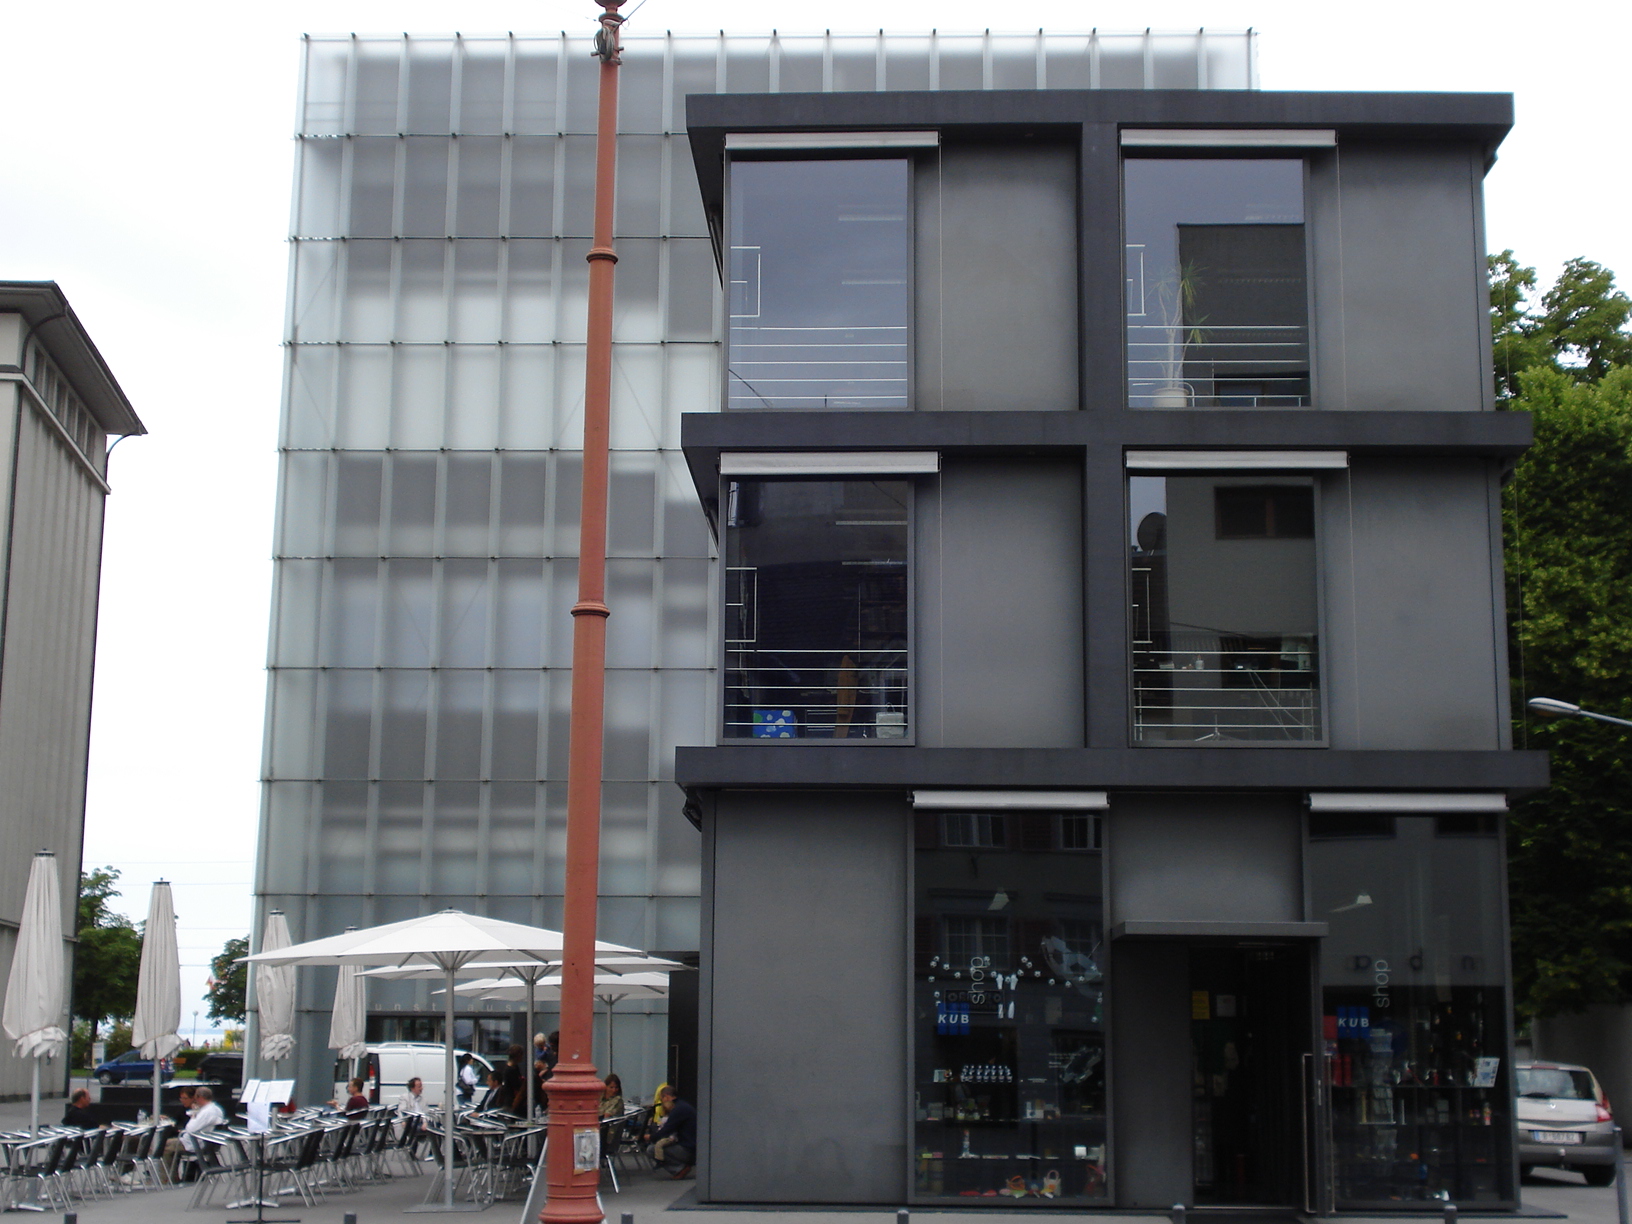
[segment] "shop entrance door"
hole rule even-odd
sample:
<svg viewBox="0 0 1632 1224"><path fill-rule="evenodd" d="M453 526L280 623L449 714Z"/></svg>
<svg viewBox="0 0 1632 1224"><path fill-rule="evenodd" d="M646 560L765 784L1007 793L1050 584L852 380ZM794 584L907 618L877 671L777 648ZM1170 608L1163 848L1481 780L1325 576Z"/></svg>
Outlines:
<svg viewBox="0 0 1632 1224"><path fill-rule="evenodd" d="M1303 1094L1304 1055L1311 1049L1310 953L1307 945L1192 945L1189 955L1192 1049L1192 1103L1194 1134L1194 1202L1199 1206L1302 1207L1306 1169L1308 1165Z"/></svg>

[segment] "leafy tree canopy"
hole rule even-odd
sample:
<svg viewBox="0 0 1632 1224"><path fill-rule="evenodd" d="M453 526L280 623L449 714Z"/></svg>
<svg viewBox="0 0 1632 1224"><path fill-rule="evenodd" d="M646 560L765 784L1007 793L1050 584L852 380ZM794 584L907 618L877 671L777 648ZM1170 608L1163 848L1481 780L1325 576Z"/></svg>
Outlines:
<svg viewBox="0 0 1632 1224"><path fill-rule="evenodd" d="M1632 300L1616 287L1613 273L1593 261L1578 257L1568 261L1555 284L1536 298L1536 269L1520 265L1510 249L1488 257L1494 364L1498 397L1508 401L1521 393L1520 377L1525 370L1542 365L1563 372L1576 382L1601 380L1614 366L1632 364L1632 335L1625 330L1632 313Z"/></svg>
<svg viewBox="0 0 1632 1224"><path fill-rule="evenodd" d="M1505 500L1508 597L1516 711L1526 695L1553 695L1605 713L1632 717L1632 620L1625 597L1632 579L1632 368L1612 366L1596 378L1550 361L1519 374L1512 407L1533 413L1537 441L1516 466ZM1552 786L1518 806L1509 829L1509 866L1516 994L1521 1014L1546 1015L1632 1000L1632 744L1625 729L1579 719L1544 720L1521 715L1520 742L1552 753ZM1566 269L1567 292L1550 291L1548 297L1561 302L1585 282Z"/></svg>
<svg viewBox="0 0 1632 1224"><path fill-rule="evenodd" d="M91 1021L91 1036L94 1041L96 1027L106 1018L128 1018L134 1013L141 953L141 933L128 918L113 911L108 902L121 895L115 886L120 873L110 867L81 872L73 990L75 1016Z"/></svg>
<svg viewBox="0 0 1632 1224"><path fill-rule="evenodd" d="M227 940L221 952L211 960L211 979L205 994L209 1006L208 1018L212 1020L233 1020L241 1023L246 1019L247 965L238 962L249 953L249 938L245 936Z"/></svg>

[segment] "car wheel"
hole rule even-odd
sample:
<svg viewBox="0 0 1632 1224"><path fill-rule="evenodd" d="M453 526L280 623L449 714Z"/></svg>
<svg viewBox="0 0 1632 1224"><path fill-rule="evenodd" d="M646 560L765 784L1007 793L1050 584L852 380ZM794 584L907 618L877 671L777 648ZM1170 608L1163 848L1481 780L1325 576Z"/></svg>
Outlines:
<svg viewBox="0 0 1632 1224"><path fill-rule="evenodd" d="M98 1081L101 1085L106 1086L111 1085L117 1082L116 1078L112 1074L104 1071L97 1076Z"/></svg>
<svg viewBox="0 0 1632 1224"><path fill-rule="evenodd" d="M1580 1166L1579 1170L1589 1186L1604 1187L1612 1185L1615 1179L1615 1166L1611 1165Z"/></svg>

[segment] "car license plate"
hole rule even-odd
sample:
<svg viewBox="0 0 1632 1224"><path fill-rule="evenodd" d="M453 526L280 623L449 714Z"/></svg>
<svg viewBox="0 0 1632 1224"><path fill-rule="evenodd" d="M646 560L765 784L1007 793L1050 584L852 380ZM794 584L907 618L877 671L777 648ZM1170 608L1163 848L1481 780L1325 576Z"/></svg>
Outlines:
<svg viewBox="0 0 1632 1224"><path fill-rule="evenodd" d="M1540 1131L1532 1131L1533 1142L1562 1145L1580 1145L1584 1139L1580 1132Z"/></svg>

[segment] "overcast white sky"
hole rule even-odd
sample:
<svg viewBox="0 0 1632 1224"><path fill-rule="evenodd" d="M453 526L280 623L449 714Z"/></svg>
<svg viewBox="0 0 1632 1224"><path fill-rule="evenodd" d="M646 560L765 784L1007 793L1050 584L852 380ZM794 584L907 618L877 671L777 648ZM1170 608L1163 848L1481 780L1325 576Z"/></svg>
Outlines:
<svg viewBox="0 0 1632 1224"><path fill-rule="evenodd" d="M150 879L173 879L181 931L186 1028L211 954L248 927L258 792L282 322L298 40L302 32L589 32L599 8L590 0L531 3L316 0L237 6L182 0L158 8L88 0L72 5L0 5L9 122L0 203L0 278L58 280L151 431L112 455L85 862L122 869L127 912L145 916ZM629 28L647 31L925 31L1139 29L1258 28L1264 89L1512 91L1519 121L1487 183L1489 242L1552 275L1568 257L1584 254L1632 277L1624 77L1632 8L1507 2L1326 4L1284 0L1021 6L948 1L645 0Z"/></svg>

